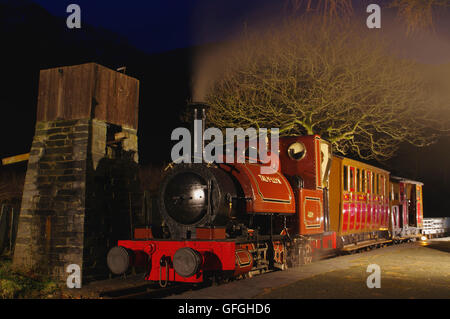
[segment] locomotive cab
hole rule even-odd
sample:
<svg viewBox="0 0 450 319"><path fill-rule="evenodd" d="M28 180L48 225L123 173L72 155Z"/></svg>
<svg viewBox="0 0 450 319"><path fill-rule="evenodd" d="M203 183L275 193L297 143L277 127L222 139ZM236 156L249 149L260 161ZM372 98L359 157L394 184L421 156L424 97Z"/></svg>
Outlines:
<svg viewBox="0 0 450 319"><path fill-rule="evenodd" d="M327 231L329 222L328 209L328 182L331 165L332 156L330 143L322 139L318 135L308 136L286 137L280 139L280 152L281 170L284 175L288 177L296 194L297 208L297 214L294 223L295 227L294 232L302 235L321 234Z"/></svg>

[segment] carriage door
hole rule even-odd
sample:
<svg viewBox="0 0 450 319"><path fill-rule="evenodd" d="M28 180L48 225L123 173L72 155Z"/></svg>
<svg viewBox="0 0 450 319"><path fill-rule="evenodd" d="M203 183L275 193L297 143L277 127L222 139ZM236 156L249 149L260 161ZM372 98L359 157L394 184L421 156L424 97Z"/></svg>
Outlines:
<svg viewBox="0 0 450 319"><path fill-rule="evenodd" d="M393 229L400 228L400 221L399 210L399 206L393 206L392 209L392 215L393 225Z"/></svg>
<svg viewBox="0 0 450 319"><path fill-rule="evenodd" d="M400 227L403 228L407 226L408 224L408 219L407 208L408 210L407 204L408 206L407 201L405 185L404 183L399 183L400 203L401 203L400 208L401 215L400 222Z"/></svg>
<svg viewBox="0 0 450 319"><path fill-rule="evenodd" d="M417 208L417 227L423 227L423 221L422 200L422 186L418 185L416 185L416 190Z"/></svg>
<svg viewBox="0 0 450 319"><path fill-rule="evenodd" d="M351 167L349 168L350 172L350 190L351 194L350 213L349 231L354 231L355 229L356 206L356 205L355 201L357 197L356 192L356 180L355 167Z"/></svg>
<svg viewBox="0 0 450 319"><path fill-rule="evenodd" d="M408 213L409 225L415 227L417 226L417 208L416 189L415 185L409 185L410 187L408 206Z"/></svg>

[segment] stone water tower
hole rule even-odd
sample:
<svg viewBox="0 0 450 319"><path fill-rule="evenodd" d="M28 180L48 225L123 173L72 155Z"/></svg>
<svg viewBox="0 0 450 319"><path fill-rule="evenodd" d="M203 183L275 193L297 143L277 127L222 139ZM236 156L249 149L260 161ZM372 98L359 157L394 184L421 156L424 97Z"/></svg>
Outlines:
<svg viewBox="0 0 450 319"><path fill-rule="evenodd" d="M63 280L69 275L66 271L68 265L75 264L80 266L83 282L96 278L107 276L106 254L110 246L115 245L117 239L130 238L133 225L138 223L140 209L136 206L139 201L138 156L138 142L137 137L139 81L122 73L117 72L94 63L48 69L40 72L36 127L28 164L22 201L17 238L13 262L14 268L29 269Z"/></svg>

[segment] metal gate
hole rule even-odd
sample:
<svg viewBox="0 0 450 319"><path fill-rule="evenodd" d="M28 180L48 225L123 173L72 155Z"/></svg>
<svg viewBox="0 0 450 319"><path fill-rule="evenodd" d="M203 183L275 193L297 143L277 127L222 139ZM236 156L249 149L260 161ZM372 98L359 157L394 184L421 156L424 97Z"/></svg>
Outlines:
<svg viewBox="0 0 450 319"><path fill-rule="evenodd" d="M0 203L0 255L12 255L13 253L15 241L17 233L19 212L19 208L14 205L7 203Z"/></svg>

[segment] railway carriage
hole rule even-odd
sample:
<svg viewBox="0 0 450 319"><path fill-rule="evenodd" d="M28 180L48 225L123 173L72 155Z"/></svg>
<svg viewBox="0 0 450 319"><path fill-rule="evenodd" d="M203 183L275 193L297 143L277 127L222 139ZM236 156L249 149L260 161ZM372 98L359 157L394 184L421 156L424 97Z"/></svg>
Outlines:
<svg viewBox="0 0 450 319"><path fill-rule="evenodd" d="M331 230L336 232L339 239L338 243L343 250L353 250L372 245L374 240L379 243L380 239L389 240L389 235L388 231L389 223L389 185L389 172L385 170L351 159L338 156L334 156L332 163L330 177L330 199L329 203L331 219Z"/></svg>
<svg viewBox="0 0 450 319"><path fill-rule="evenodd" d="M390 220L390 229L393 240L398 241L414 238L421 236L423 225L423 202L422 191L423 183L400 177L391 176L389 185L391 217Z"/></svg>

